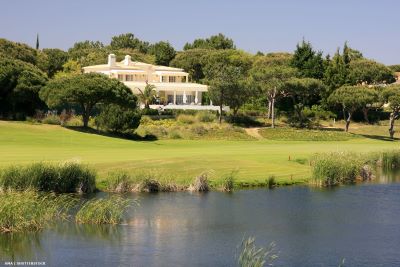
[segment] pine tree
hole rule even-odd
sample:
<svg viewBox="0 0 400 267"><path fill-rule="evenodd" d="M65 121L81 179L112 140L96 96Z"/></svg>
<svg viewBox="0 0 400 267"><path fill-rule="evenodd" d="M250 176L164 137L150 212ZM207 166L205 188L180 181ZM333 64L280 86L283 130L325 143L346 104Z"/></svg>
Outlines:
<svg viewBox="0 0 400 267"><path fill-rule="evenodd" d="M37 34L36 45L36 50L39 50L39 34Z"/></svg>

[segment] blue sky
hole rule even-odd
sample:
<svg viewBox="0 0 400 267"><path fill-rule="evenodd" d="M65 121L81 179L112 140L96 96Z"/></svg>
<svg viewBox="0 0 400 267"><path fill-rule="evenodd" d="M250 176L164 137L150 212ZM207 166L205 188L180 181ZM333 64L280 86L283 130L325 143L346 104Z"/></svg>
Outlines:
<svg viewBox="0 0 400 267"><path fill-rule="evenodd" d="M37 31L40 35L41 47L55 47L68 50L76 41L89 40L98 40L108 44L112 36L122 33L131 32L141 39L153 42L166 39L173 44L176 49L180 50L186 41L191 41L196 38L209 36L221 32L233 39L238 48L254 53L258 51L266 52L287 51L291 52L303 37L311 42L315 48L331 54L347 40L352 47L362 51L366 57L375 59L386 64L400 64L400 25L399 20L400 0L333 0L329 1L319 0L249 0L245 1L229 0L199 0L195 1L171 0L132 1L124 0L34 0L2 0L0 4L0 37L34 45Z"/></svg>

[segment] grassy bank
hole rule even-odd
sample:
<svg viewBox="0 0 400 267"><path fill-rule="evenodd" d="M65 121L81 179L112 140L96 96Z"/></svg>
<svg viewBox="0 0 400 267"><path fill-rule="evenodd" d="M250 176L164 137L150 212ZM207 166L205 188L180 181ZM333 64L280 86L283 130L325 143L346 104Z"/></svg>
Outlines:
<svg viewBox="0 0 400 267"><path fill-rule="evenodd" d="M209 172L208 178L211 185L222 184L225 178L233 171L237 172L235 176L235 185L243 187L248 186L267 185L269 177L274 176L276 184L288 184L306 182L311 176L311 168L308 160L313 154L336 151L352 151L358 153L380 151L397 147L399 143L361 135L341 141L310 141L304 140L296 141L268 139L237 141L221 140L188 140L184 139L172 140L144 141L133 141L77 131L59 126L0 121L0 168L15 164L26 164L39 161L47 162L74 161L89 165L95 169L98 174L97 185L101 190L106 188L110 173L120 170L124 170L131 175L140 178L140 174L153 173L157 177L167 182L172 181L176 184L187 186L191 184L194 178L204 172ZM294 134L299 136L304 133L300 131Z"/></svg>

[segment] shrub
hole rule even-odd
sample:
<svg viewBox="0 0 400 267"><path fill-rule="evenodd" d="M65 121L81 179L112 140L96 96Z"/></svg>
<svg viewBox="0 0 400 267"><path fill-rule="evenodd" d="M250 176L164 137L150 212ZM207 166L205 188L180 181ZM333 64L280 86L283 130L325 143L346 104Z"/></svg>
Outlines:
<svg viewBox="0 0 400 267"><path fill-rule="evenodd" d="M267 180L267 184L268 188L271 188L269 189L276 187L277 183L274 175L270 175L272 176L269 176Z"/></svg>
<svg viewBox="0 0 400 267"><path fill-rule="evenodd" d="M213 122L215 121L217 117L216 114L209 111L201 111L196 114L196 119L200 122Z"/></svg>
<svg viewBox="0 0 400 267"><path fill-rule="evenodd" d="M117 196L106 199L95 199L86 201L82 206L77 213L75 218L76 222L80 223L99 224L117 224L121 222L124 214L127 209L131 204L129 199L124 198Z"/></svg>
<svg viewBox="0 0 400 267"><path fill-rule="evenodd" d="M179 116L178 114L177 121L184 124L192 124L196 122L196 118L192 115L180 114Z"/></svg>
<svg viewBox="0 0 400 267"><path fill-rule="evenodd" d="M95 119L95 125L100 128L104 129L104 130L116 133L124 133L130 130L134 130L139 126L141 115L137 112L135 110L124 108L118 105L112 104L102 107L102 110L99 115Z"/></svg>
<svg viewBox="0 0 400 267"><path fill-rule="evenodd" d="M59 193L81 192L88 193L95 191L95 179L96 175L94 171L86 167L76 163L53 164L45 163L35 163L25 166L11 166L2 170L0 174L0 187L4 189L8 189L25 190L31 188L41 191L51 191Z"/></svg>
<svg viewBox="0 0 400 267"><path fill-rule="evenodd" d="M245 127L258 126L262 126L262 123L261 123L252 117L244 115L239 115L233 116L235 115L231 115L226 117L225 116L225 120L230 123L243 126Z"/></svg>
<svg viewBox="0 0 400 267"><path fill-rule="evenodd" d="M42 121L42 123L47 124L56 125L60 125L61 123L60 117L56 115L47 115Z"/></svg>

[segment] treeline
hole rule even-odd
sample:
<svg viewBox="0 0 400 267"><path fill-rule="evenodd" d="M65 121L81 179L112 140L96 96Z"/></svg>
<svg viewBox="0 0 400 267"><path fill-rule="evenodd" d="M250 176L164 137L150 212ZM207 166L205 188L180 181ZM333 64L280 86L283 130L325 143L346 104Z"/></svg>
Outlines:
<svg viewBox="0 0 400 267"><path fill-rule="evenodd" d="M22 119L26 116L32 116L36 110L44 110L73 104L85 116L90 116L92 112L86 112L88 105L91 111L106 102L115 103L119 101L108 101L109 95L92 103L80 103L78 98L64 96L50 102L53 93L39 93L44 88L54 87L53 92L65 84L62 79L69 79L70 90L78 85L85 86L94 83L81 81L83 78L70 78L79 75L83 66L106 63L108 53L114 53L120 61L127 53L136 61L182 68L190 74L190 81L210 84L210 89L203 101L221 106L226 105L230 106L234 117L242 114L265 115L272 120L270 125L274 128L276 115L286 115L290 124L300 127L312 127L318 124L319 119L336 117L346 119L349 123L356 113L362 114L366 122L380 118L369 116L371 109L376 114L384 111L384 104L391 113L392 120L397 119L399 111L396 102L398 87L389 84L395 83L394 71L400 71L400 65L386 66L373 60L365 58L361 52L348 46L347 43L333 55L324 55L322 51L315 50L310 43L304 40L297 45L292 53L261 53L251 54L238 49L232 40L221 34L198 40L185 44L183 51L176 51L170 43L163 41L151 43L139 39L130 33L113 36L110 43L106 45L98 41L84 41L75 43L68 51L57 49L34 49L26 45L0 39L0 116L4 118ZM130 101L136 102L136 98L132 96ZM87 79L99 78L87 76ZM92 95L85 95L89 100Z"/></svg>

